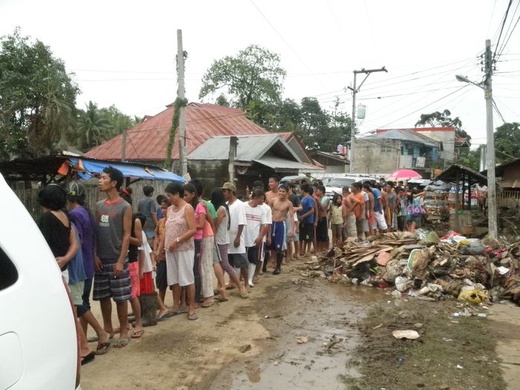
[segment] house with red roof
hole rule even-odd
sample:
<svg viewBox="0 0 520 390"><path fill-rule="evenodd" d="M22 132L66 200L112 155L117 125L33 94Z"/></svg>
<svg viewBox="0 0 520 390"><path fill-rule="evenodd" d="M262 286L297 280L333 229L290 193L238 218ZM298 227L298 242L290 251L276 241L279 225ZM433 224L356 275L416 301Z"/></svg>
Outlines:
<svg viewBox="0 0 520 390"><path fill-rule="evenodd" d="M220 185L229 178L227 153L224 158L220 152L217 157L215 146L219 146L221 152L225 147L221 138L226 138L228 144L231 137L239 137L243 145L248 137L255 137L255 144L258 148L258 153L251 155L252 161L242 161L242 167L237 172L237 180L241 180L240 175L246 163L251 163L254 158L255 169L250 169L249 173L255 172L256 178L267 181L267 176L275 174L280 175L293 174L320 169L320 164L316 164L308 154L304 146L294 133L276 133L275 137L269 132L247 118L244 111L234 108L210 104L190 103L186 106L186 150L190 176L205 179ZM86 157L105 160L140 162L162 167L167 157L172 158L174 162L173 171L178 173L180 169L179 150L179 131L176 132L174 145L171 156L166 156L167 145L175 108L173 103L157 115L145 118L145 120L123 134L119 135L86 153ZM241 179L255 181L254 177L246 175ZM221 139L218 143L210 143L215 138ZM276 158L276 164L272 164L272 158ZM224 154L229 152L229 147ZM249 183L244 183L244 188Z"/></svg>

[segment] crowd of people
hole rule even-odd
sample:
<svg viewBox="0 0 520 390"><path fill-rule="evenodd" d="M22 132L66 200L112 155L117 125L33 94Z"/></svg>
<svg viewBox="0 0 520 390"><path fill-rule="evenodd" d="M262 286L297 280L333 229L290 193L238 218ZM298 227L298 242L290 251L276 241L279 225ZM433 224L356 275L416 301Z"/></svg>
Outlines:
<svg viewBox="0 0 520 390"><path fill-rule="evenodd" d="M216 301L225 302L229 300L229 290L236 289L238 298L247 299L263 273L281 274L284 263L299 256L328 251L331 246L340 246L348 239L364 240L380 231L414 229L419 226L423 217L422 194L399 183L396 187L392 182L357 182L331 198L325 194L325 188L319 180L312 184L280 183L278 176L269 177L267 192L261 180L248 185L246 193L238 193L234 182L227 182L211 191L210 199L203 199L204 186L200 180L194 179L184 184L174 182L167 185L164 194L153 197L154 187L145 185L134 214L131 188L122 189L123 173L112 167L106 167L99 178L98 187L106 196L92 211L87 208L84 187L78 182L71 182L66 189L54 184L43 187L38 198L43 209L38 224L69 286L81 337L80 352L83 365L112 348L124 348L132 339L144 337L146 325L153 325L143 312L152 308L154 319L158 321L183 314L191 321L198 319L199 308L210 308ZM91 312L90 298L101 303L102 325ZM116 307L119 326L112 324L113 301ZM168 308L165 302L169 290L174 304ZM89 324L95 333L94 337L87 338ZM97 346L93 349L88 341L97 341ZM129 316L128 303L133 311Z"/></svg>

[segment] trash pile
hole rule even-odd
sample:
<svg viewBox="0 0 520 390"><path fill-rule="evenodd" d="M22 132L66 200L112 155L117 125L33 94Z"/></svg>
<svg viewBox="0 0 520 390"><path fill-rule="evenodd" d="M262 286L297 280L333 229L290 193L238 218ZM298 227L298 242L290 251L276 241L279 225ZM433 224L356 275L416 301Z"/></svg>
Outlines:
<svg viewBox="0 0 520 390"><path fill-rule="evenodd" d="M476 304L508 299L520 304L520 241L511 244L491 238L477 239L469 239L453 231L440 238L434 231L419 230L415 233L403 232L384 233L376 237L370 242L349 241L341 248L334 248L321 258L314 256L306 263L306 269L300 275L308 277L327 277L330 281L357 284L382 288L393 288L392 295L397 297L412 296L426 300L436 300L457 298L469 303Z"/></svg>

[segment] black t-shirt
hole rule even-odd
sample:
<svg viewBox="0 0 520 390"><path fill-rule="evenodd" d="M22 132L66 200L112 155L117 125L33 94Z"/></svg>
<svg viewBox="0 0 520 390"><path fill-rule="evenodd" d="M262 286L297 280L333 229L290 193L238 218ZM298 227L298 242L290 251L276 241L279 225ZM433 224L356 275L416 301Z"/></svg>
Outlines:
<svg viewBox="0 0 520 390"><path fill-rule="evenodd" d="M293 206L294 207L299 207L301 204L300 197L298 195L294 194L293 194L289 196L289 199Z"/></svg>
<svg viewBox="0 0 520 390"><path fill-rule="evenodd" d="M70 245L70 219L69 222L69 226L65 226L50 210L41 215L38 222L38 226L43 235L55 258L63 256L67 253ZM60 269L63 271L67 269L67 265Z"/></svg>

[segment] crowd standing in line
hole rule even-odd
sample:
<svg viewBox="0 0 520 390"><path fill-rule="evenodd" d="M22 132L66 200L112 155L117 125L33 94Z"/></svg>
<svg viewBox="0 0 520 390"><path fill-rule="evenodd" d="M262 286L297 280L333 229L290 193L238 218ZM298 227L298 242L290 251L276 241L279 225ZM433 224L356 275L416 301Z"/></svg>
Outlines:
<svg viewBox="0 0 520 390"><path fill-rule="evenodd" d="M81 335L81 349L82 365L113 348L123 348L133 339L144 337L146 325L154 325L143 321L140 297L151 296L156 303L156 321L184 314L191 322L198 319L198 309L211 307L216 301L225 302L229 300L227 290L236 289L240 298L248 299L263 273L272 270L272 275L279 275L285 262L313 253L324 254L333 246L341 246L348 240L365 240L380 232L403 230L413 231L420 226L425 213L423 205L424 194L414 188L410 189L401 182L356 182L331 197L326 195L323 183L316 181L312 185L295 183L282 184L276 175L269 177L267 193L261 181L252 182L243 196L238 194L234 183L226 182L220 187L212 189L209 201L203 199L204 186L200 180L194 179L185 184L171 183L166 186L165 193L153 198L154 187L143 187L144 197L138 202L136 214L132 213L131 188L121 189L124 174L112 167L106 167L99 178L98 189L106 194L106 199L98 202L93 213L85 207L85 190L81 184L72 181L66 191L57 185L48 185L39 192L39 201L44 211L38 224L69 284ZM90 299L91 293L94 300L99 301L103 320L101 325L91 312ZM112 325L112 300L116 305L119 328ZM165 300L169 289L172 295L173 307L166 307ZM92 328L96 335L87 340L88 325ZM88 341L98 341L94 351ZM133 310L128 314L128 302ZM128 318L133 318L131 327Z"/></svg>

